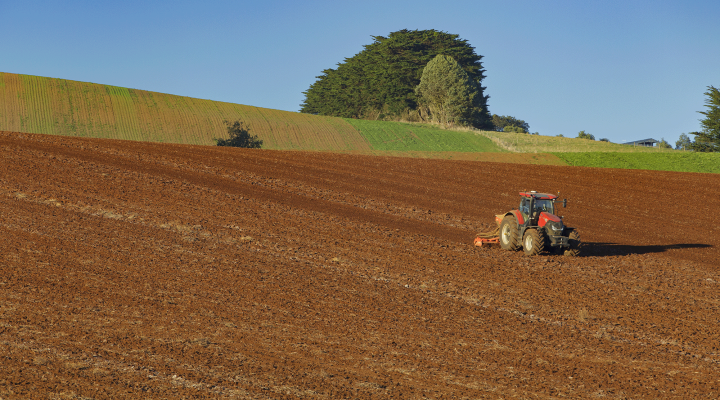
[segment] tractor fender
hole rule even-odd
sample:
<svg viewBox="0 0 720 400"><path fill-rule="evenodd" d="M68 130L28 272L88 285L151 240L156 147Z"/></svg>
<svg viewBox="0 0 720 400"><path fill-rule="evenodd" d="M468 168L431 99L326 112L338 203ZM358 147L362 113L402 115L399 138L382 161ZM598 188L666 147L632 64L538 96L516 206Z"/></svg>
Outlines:
<svg viewBox="0 0 720 400"><path fill-rule="evenodd" d="M524 219L521 212L518 210L512 210L504 214L500 214L495 216L495 220L498 226L500 225L503 219L507 216L511 215L515 216L519 226L524 224Z"/></svg>

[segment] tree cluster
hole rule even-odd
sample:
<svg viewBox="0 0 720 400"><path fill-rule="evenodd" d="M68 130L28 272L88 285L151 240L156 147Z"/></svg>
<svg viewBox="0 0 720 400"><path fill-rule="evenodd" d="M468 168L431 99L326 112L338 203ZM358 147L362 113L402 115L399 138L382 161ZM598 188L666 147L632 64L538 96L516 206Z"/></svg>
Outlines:
<svg viewBox="0 0 720 400"><path fill-rule="evenodd" d="M428 63L439 55L451 57L467 75L468 90L476 94L470 98L472 110L460 117L467 124L480 129L489 129L493 127L487 107L488 96L484 95L484 88L481 84L485 76L481 58L467 42L456 35L434 30L402 30L390 33L387 37L373 36L374 42L364 46L364 50L341 63L334 69L325 69L305 93L305 98L300 111L304 113L364 119L407 119L411 116L421 117L422 89L417 93L415 89L420 85L423 72Z"/></svg>
<svg viewBox="0 0 720 400"><path fill-rule="evenodd" d="M501 116L493 113L492 117L492 121L494 128L494 130L499 131L510 132L529 133L529 124L524 121L511 116Z"/></svg>
<svg viewBox="0 0 720 400"><path fill-rule="evenodd" d="M720 90L712 86L707 86L708 90L704 93L707 97L705 105L708 109L707 111L699 111L699 113L705 115L704 119L700 120L703 129L699 132L690 132L695 138L694 142L687 134L682 133L676 143L675 149L682 150L687 150L699 152L720 152Z"/></svg>
<svg viewBox="0 0 720 400"><path fill-rule="evenodd" d="M704 132L689 132L688 134L682 133L676 143L675 149L699 152L715 152L720 151L720 146L710 138L708 138ZM687 135L691 135L695 136L695 140L693 140Z"/></svg>
<svg viewBox="0 0 720 400"><path fill-rule="evenodd" d="M255 135L250 135L249 131L249 127L247 127L243 121L238 120L233 123L228 121L224 121L227 126L227 130L229 137L228 139L216 138L214 139L218 147L219 146L226 146L246 148L261 148L263 141Z"/></svg>

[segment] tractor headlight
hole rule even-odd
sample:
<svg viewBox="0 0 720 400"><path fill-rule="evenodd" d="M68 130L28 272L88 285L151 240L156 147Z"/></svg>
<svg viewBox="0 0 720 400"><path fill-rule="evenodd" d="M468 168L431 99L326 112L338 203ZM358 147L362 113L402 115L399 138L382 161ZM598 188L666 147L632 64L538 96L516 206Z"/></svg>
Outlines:
<svg viewBox="0 0 720 400"><path fill-rule="evenodd" d="M549 234L554 236L561 235L563 230L563 226L562 222L560 222L548 221L548 222L545 226L548 233Z"/></svg>

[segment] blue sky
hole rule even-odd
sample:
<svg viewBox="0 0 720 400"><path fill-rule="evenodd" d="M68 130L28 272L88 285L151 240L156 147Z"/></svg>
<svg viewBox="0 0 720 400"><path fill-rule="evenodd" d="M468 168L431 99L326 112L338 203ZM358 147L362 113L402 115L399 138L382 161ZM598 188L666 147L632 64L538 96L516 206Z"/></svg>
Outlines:
<svg viewBox="0 0 720 400"><path fill-rule="evenodd" d="M456 34L470 43L483 58L490 112L524 119L535 133L573 137L581 130L615 142L662 137L674 144L680 134L698 130L707 86L720 87L720 0L678 1L526 1L522 0L470 1L280 1L276 0L254 1L74 1L0 0L0 71L99 83L297 112L307 89L321 71L355 55L376 36L404 29L434 29Z"/></svg>

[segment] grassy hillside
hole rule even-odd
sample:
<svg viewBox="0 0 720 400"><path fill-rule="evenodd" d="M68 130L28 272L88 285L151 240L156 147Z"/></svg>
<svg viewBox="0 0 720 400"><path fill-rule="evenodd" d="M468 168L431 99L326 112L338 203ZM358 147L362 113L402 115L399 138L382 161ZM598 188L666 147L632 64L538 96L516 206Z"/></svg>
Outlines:
<svg viewBox="0 0 720 400"><path fill-rule="evenodd" d="M351 119L344 120L353 125L375 150L396 151L449 152L506 152L488 138L469 131L445 130L432 126L394 122L386 122Z"/></svg>
<svg viewBox="0 0 720 400"><path fill-rule="evenodd" d="M243 119L251 128L251 134L257 134L264 142L264 148L273 149L340 150L371 150L370 146L354 127L342 119L275 110L118 87L60 79L5 73L0 73L0 130L73 136L124 139L144 141L211 145L214 138L226 134L224 120Z"/></svg>
<svg viewBox="0 0 720 400"><path fill-rule="evenodd" d="M671 153L675 150L626 145L606 142L573 138L532 135L510 132L482 131L477 133L490 139L501 148L514 152L527 153L592 152L664 153Z"/></svg>
<svg viewBox="0 0 720 400"><path fill-rule="evenodd" d="M413 157L454 158L444 152L464 153L471 152L505 152L488 138L473 133L444 130L436 127L381 121L362 121L297 113L105 85L36 76L0 73L0 130L72 136L125 139L142 141L210 145L214 144L213 138L226 135L224 121L244 120L250 127L251 132L264 141L263 148L355 152L389 152L395 156L414 151Z"/></svg>
<svg viewBox="0 0 720 400"><path fill-rule="evenodd" d="M84 82L0 72L0 131L6 131L189 144L214 145L213 138L226 136L224 121L242 120L248 124L252 134L259 135L265 149L316 150L394 156L539 164L590 166L612 168L647 169L720 173L720 159L715 155L684 153L661 149L629 146L581 139L537 136L515 133L477 131L464 129L450 130L422 124L345 119L297 113Z"/></svg>
<svg viewBox="0 0 720 400"><path fill-rule="evenodd" d="M610 168L656 170L665 171L688 172L699 172L720 173L720 153L705 153L677 152L648 153L602 153L598 152L580 153L555 153L555 155L569 165L578 166Z"/></svg>

